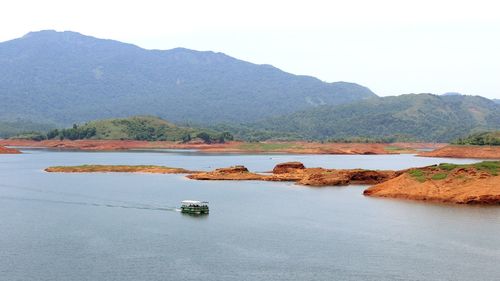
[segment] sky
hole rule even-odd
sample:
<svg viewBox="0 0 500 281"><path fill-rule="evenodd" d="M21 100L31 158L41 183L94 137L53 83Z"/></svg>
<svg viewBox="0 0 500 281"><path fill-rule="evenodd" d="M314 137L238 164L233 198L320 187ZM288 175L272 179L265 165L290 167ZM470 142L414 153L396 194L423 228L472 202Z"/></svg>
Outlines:
<svg viewBox="0 0 500 281"><path fill-rule="evenodd" d="M415 93L434 93L457 92L500 99L500 1L484 0L463 1L459 0L378 0L322 1L318 0L296 1L253 0L249 1L223 0L104 1L15 0L0 3L0 42L20 37L29 32L47 29L62 31L69 30L101 38L112 39L134 44L147 49L169 49L177 47L222 52L234 57L258 64L270 64L290 73L314 76L326 82L345 81L358 83L368 87L381 96Z"/></svg>

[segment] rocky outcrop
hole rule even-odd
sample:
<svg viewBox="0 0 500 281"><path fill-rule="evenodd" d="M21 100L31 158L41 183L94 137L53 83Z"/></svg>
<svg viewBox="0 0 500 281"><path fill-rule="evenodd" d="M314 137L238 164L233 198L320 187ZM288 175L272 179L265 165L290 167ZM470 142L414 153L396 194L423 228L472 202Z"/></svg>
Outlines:
<svg viewBox="0 0 500 281"><path fill-rule="evenodd" d="M191 179L200 180L262 180L266 176L254 173L250 173L246 167L239 165L227 168L219 168L213 171L209 172L205 172L193 174L186 176Z"/></svg>
<svg viewBox="0 0 500 281"><path fill-rule="evenodd" d="M291 181L301 185L316 186L330 186L354 184L373 184L382 182L398 175L395 171L377 171L357 169L353 170L343 170L316 168L306 168L301 162L288 162L276 165L272 174L263 174L251 173L243 166L236 166L228 168L223 168L217 169L211 172L201 173L186 176L189 178L200 180L253 180L276 181Z"/></svg>
<svg viewBox="0 0 500 281"><path fill-rule="evenodd" d="M305 169L305 167L303 163L299 162L284 162L286 163L281 163L276 165L273 170L273 173L276 174L283 174L287 173L294 172L298 169Z"/></svg>
<svg viewBox="0 0 500 281"><path fill-rule="evenodd" d="M393 178L400 174L400 172L392 171L379 171L358 169L350 170L328 170L324 170L319 172L315 172L307 173L298 183L302 185L320 186L333 185L363 184L375 184L383 182Z"/></svg>
<svg viewBox="0 0 500 281"><path fill-rule="evenodd" d="M397 177L368 188L364 191L364 195L378 197L400 198L405 199L462 204L500 204L500 176L498 176L498 170L499 162L482 162L487 164L458 165L441 167L439 166L433 166L416 169L411 169Z"/></svg>
<svg viewBox="0 0 500 281"><path fill-rule="evenodd" d="M20 154L21 152L19 150L11 148L7 148L7 147L0 146L0 154Z"/></svg>

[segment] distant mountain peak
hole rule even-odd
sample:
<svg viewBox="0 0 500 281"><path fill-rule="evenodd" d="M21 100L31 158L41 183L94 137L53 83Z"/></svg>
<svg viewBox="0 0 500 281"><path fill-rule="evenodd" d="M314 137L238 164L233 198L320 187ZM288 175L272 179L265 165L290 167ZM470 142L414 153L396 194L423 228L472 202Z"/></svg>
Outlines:
<svg viewBox="0 0 500 281"><path fill-rule="evenodd" d="M55 37L60 36L58 37L69 36L82 37L86 37L95 38L90 36L84 35L80 33L71 31L57 31L52 29L49 29L45 30L35 31L29 32L22 37L23 38L38 37Z"/></svg>

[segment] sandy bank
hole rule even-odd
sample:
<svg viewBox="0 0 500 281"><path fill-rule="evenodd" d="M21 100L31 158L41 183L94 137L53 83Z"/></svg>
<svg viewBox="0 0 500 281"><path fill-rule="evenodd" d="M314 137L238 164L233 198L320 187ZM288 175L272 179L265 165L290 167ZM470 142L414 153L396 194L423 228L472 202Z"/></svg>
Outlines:
<svg viewBox="0 0 500 281"><path fill-rule="evenodd" d="M478 146L456 145L449 145L433 151L419 153L419 156L430 157L440 157L463 158L467 158L490 159L500 159L500 146Z"/></svg>

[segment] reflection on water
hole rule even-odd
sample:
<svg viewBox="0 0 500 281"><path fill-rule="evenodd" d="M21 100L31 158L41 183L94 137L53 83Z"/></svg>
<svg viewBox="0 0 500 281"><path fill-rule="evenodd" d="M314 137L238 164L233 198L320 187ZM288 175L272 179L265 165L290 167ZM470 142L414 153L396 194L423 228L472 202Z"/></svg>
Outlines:
<svg viewBox="0 0 500 281"><path fill-rule="evenodd" d="M288 161L302 161L308 167L398 169L446 162L469 163L475 160L425 158L408 155L361 155L355 156L315 155L210 155L191 152L59 152L30 150L25 154L0 156L0 280L295 280L497 280L500 275L500 207L462 206L363 197L364 186L309 188L288 183L245 181L191 181L182 175L130 174L56 174L43 172L44 167L56 165L106 164L152 164L203 170L242 164L254 171L269 171L277 163ZM210 216L194 216L182 215L177 208L184 199L210 200Z"/></svg>

